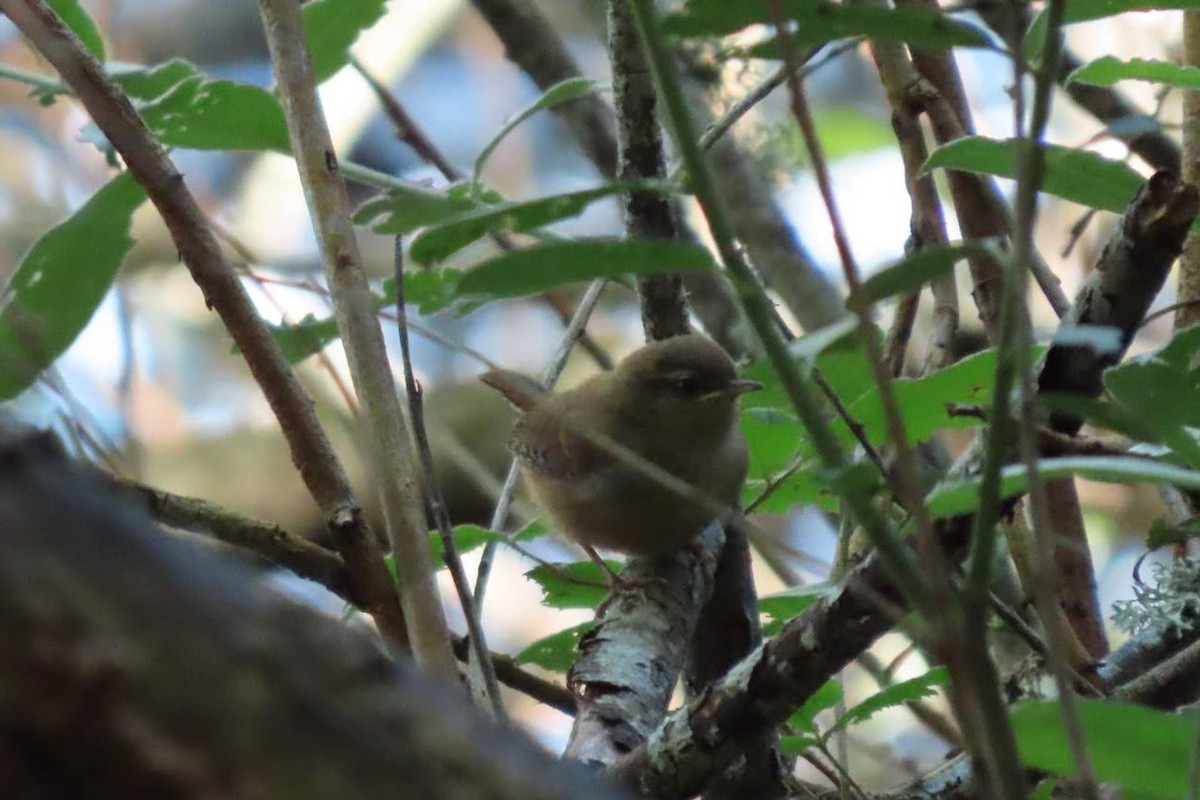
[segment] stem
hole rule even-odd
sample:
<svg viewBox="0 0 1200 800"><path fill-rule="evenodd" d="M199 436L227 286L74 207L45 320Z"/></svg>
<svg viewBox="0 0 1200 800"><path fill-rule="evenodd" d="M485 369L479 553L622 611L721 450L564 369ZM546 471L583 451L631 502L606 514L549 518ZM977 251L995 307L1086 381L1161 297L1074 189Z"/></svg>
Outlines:
<svg viewBox="0 0 1200 800"><path fill-rule="evenodd" d="M482 685L475 678L474 669L467 672L473 693L489 706L494 720L507 722L507 715L501 699L495 671L491 661L478 607L473 599L470 584L457 549L446 503L438 481L424 420L423 392L414 375L410 349L404 291L403 246L401 236L396 236L394 251L397 327L402 356L406 393L409 400L410 418L423 473L422 485L441 540L444 559L454 584L467 625L470 643L475 657L469 663L477 666Z"/></svg>
<svg viewBox="0 0 1200 800"><path fill-rule="evenodd" d="M377 480L396 565L401 601L409 627L415 660L431 674L447 678L457 673L428 545L417 471L412 461L413 448L401 412L370 285L365 274L351 221L346 191L324 116L316 95L315 80L301 25L299 6L290 0L260 0L259 6L291 142L325 266L339 328L362 411L367 451Z"/></svg>

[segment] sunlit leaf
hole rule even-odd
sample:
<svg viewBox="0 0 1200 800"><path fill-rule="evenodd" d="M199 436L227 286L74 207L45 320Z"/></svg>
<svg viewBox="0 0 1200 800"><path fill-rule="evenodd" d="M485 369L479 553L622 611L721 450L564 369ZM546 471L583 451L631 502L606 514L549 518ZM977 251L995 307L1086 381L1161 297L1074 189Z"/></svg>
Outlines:
<svg viewBox="0 0 1200 800"><path fill-rule="evenodd" d="M1063 24L1067 25L1101 19L1124 13L1158 10L1185 9L1200 9L1200 0L1067 0L1063 12ZM1027 59L1035 66L1040 66L1045 47L1047 27L1047 16L1044 8L1037 14L1029 28L1024 40L1023 51Z"/></svg>
<svg viewBox="0 0 1200 800"><path fill-rule="evenodd" d="M47 4L79 38L87 49L102 63L106 60L106 55L104 41L99 29L92 18L80 4L78 0L47 0Z"/></svg>
<svg viewBox="0 0 1200 800"><path fill-rule="evenodd" d="M1200 412L1196 398L1200 396L1200 325L1177 333L1172 340L1158 350L1137 356L1105 372L1102 380L1111 398L1190 465L1200 468L1200 445L1196 441L1194 429L1200 429Z"/></svg>
<svg viewBox="0 0 1200 800"><path fill-rule="evenodd" d="M596 562L588 561L541 565L527 572L525 576L538 584L543 591L543 605L561 609L572 608L594 609L598 607L608 593L608 577ZM615 573L621 568L620 562L608 562Z"/></svg>
<svg viewBox="0 0 1200 800"><path fill-rule="evenodd" d="M1052 145L1042 145L1046 167L1041 189L1054 195L1089 207L1122 213L1144 181L1139 175L1124 163L1108 159L1091 152ZM956 140L936 149L923 168L923 173L938 168L954 169L1015 179L1015 161L1016 139L998 140L973 135Z"/></svg>
<svg viewBox="0 0 1200 800"><path fill-rule="evenodd" d="M113 78L133 99L141 117L162 143L168 146L210 150L233 150L290 152L286 123L278 99L262 88L228 80L209 78L190 63L180 58L150 67L122 71ZM100 143L105 140L93 123L85 128L84 139Z"/></svg>
<svg viewBox="0 0 1200 800"><path fill-rule="evenodd" d="M1038 462L1038 474L1043 479L1072 476L1077 476L1104 483L1139 483L1168 484L1194 490L1200 489L1200 472L1154 461L1130 457L1105 456L1101 457L1073 457L1046 459ZM927 497L930 513L936 517L948 517L970 512L977 508L980 478L974 478L940 485ZM1001 496L1011 496L1025 491L1028 476L1024 465L1011 465L1002 470Z"/></svg>
<svg viewBox="0 0 1200 800"><path fill-rule="evenodd" d="M661 182L615 182L591 189L551 196L523 202L507 202L479 207L436 223L417 236L410 249L411 258L420 264L436 264L472 242L489 233L500 231L519 232L541 227L566 218L577 216L594 202L632 190L670 192L673 187Z"/></svg>
<svg viewBox="0 0 1200 800"><path fill-rule="evenodd" d="M987 254L989 250L987 246L977 243L962 244L927 248L879 270L862 283L861 296L864 301L874 303L891 296L917 291L925 285L953 270L955 264L964 259Z"/></svg>
<svg viewBox="0 0 1200 800"><path fill-rule="evenodd" d="M1073 71L1067 78L1067 83L1077 82L1103 86L1111 86L1122 80L1138 80L1163 84L1185 89L1200 89L1200 68L1156 60L1139 58L1123 61L1113 56L1104 56L1088 63Z"/></svg>
<svg viewBox="0 0 1200 800"><path fill-rule="evenodd" d="M593 629L598 623L593 620L572 627L543 638L528 646L515 657L517 662L523 664L531 664L560 673L567 673L574 664L578 645L583 636Z"/></svg>
<svg viewBox="0 0 1200 800"><path fill-rule="evenodd" d="M1185 767L1193 757L1198 722L1194 713L1178 714L1104 700L1078 698L1076 702L1082 740L1086 743L1095 777L1101 782L1114 784L1124 790L1123 795L1156 800L1178 800L1189 794L1189 770ZM1062 707L1055 701L1026 701L1011 710L1012 723L1022 761L1028 766L1070 778L1078 774L1071 745L1064 728Z"/></svg>
<svg viewBox="0 0 1200 800"><path fill-rule="evenodd" d="M361 32L369 28L384 16L386 0L311 0L302 6L302 20L305 36L317 81L322 82L330 77L349 62L350 48Z"/></svg>
<svg viewBox="0 0 1200 800"><path fill-rule="evenodd" d="M834 40L859 36L903 42L926 49L939 50L955 46L990 47L991 41L987 34L975 26L947 16L933 9L909 7L890 9L856 7L817 0L784 0L780 5L784 17L797 23L792 39L795 46L810 46ZM732 34L751 25L773 25L774 18L769 7L762 4L729 2L725 0L688 0L682 11L666 16L663 29L674 35L712 37ZM754 57L779 58L778 46L772 41L750 50Z"/></svg>
<svg viewBox="0 0 1200 800"><path fill-rule="evenodd" d="M456 216L480 208L487 208L480 202L489 202L492 198L471 199L469 185L458 184L441 193L416 185L406 188L395 188L370 198L359 205L352 216L355 224L369 226L374 232L385 235L408 234L421 227L448 221Z"/></svg>
<svg viewBox="0 0 1200 800"><path fill-rule="evenodd" d="M507 252L484 262L462 275L456 290L461 300L479 301L532 295L569 284L634 273L642 274L710 269L714 266L711 255L704 248L674 241L639 239L621 241L595 240L542 244Z"/></svg>
<svg viewBox="0 0 1200 800"><path fill-rule="evenodd" d="M105 185L72 216L43 235L27 253L9 283L7 301L0 315L0 399L10 399L25 389L66 350L89 321L108 290L133 241L129 236L132 214L145 201L145 193L129 173L122 173Z"/></svg>

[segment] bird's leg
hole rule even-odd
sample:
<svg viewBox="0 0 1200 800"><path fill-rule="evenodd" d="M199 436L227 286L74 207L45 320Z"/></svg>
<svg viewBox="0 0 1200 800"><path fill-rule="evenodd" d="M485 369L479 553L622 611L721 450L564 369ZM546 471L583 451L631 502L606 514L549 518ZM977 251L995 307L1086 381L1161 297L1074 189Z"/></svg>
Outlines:
<svg viewBox="0 0 1200 800"><path fill-rule="evenodd" d="M629 582L621 578L596 551L591 545L583 544L583 548L591 560L599 566L608 577L609 581L609 586L614 589L625 588Z"/></svg>

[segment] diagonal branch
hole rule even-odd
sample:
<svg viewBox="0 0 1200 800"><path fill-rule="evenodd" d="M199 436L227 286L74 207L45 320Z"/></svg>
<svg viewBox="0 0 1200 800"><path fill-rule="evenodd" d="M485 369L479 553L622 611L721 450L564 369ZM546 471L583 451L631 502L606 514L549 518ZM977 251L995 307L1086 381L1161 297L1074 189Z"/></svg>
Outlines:
<svg viewBox="0 0 1200 800"><path fill-rule="evenodd" d="M144 188L165 222L181 258L204 295L207 306L217 312L266 397L288 443L294 464L322 511L334 542L345 560L356 591L391 643L407 647L406 626L390 576L338 459L319 424L312 405L273 336L258 315L183 178L138 115L129 100L108 77L101 66L43 0L0 0L0 7L57 70Z"/></svg>
<svg viewBox="0 0 1200 800"><path fill-rule="evenodd" d="M365 445L375 476L395 560L401 602L409 628L415 661L434 675L453 676L455 665L426 537L427 528L409 432L402 416L374 300L362 263L350 217L345 185L316 91L315 78L302 27L299 6L289 0L260 0L259 7L293 152L324 263L336 317L365 424Z"/></svg>

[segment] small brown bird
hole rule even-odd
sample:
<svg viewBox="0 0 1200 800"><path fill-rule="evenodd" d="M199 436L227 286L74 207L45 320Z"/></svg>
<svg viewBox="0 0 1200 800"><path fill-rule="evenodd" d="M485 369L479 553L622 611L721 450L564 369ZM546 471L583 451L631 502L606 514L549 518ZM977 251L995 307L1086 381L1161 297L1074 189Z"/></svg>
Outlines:
<svg viewBox="0 0 1200 800"><path fill-rule="evenodd" d="M648 555L672 552L684 546L715 518L713 508L670 489L606 447L604 441L614 442L680 479L723 508L735 505L748 468L746 445L737 425L737 397L762 387L756 382L738 379L733 362L721 347L701 335L685 335L646 345L623 360L612 372L598 374L577 388L558 394L548 394L533 379L505 370L490 370L480 380L504 394L523 413L507 445L521 461L534 497L562 532L582 544L594 557L593 547L603 547L631 554Z"/></svg>

